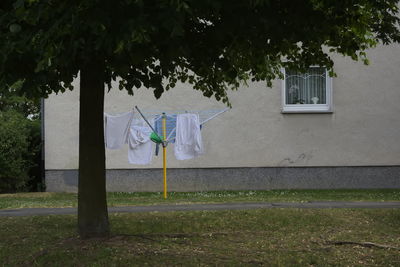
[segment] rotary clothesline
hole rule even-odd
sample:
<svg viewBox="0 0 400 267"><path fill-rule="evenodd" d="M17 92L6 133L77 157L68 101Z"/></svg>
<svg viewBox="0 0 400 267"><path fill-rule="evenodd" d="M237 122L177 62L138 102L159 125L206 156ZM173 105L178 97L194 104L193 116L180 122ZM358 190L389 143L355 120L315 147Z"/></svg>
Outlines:
<svg viewBox="0 0 400 267"><path fill-rule="evenodd" d="M153 133L157 138L152 138L153 141L157 142L162 144L163 150L163 172L164 198L167 198L167 185L166 170L167 166L166 159L166 148L169 142L173 141L174 137L173 134L176 133L176 119L175 121L175 126L173 118L168 125L169 126L167 129L167 120L168 116L172 118L178 114L198 114L200 122L200 127L212 119L225 112L229 110L229 107L221 110L196 110L198 111L190 110L192 111L184 110L176 110L172 112L162 112L154 110L147 110L146 115L136 106L134 106L144 120L153 131ZM149 122L147 117L154 117L154 120L157 126L157 121L162 120L162 127L155 127L159 129L154 128ZM169 133L167 137L167 132Z"/></svg>
<svg viewBox="0 0 400 267"><path fill-rule="evenodd" d="M181 160L189 159L204 154L200 130L204 124L219 115L229 110L230 108L209 110L177 110L168 112L157 110L140 110L136 105L133 110L129 112L116 115L105 114L105 142L108 149L120 149L124 144L128 144L128 159L131 164L149 164L152 157L152 146L150 140L156 143L156 155L160 144L163 146L163 164L164 198L167 198L166 166L166 148L169 143L176 143L174 148L176 159Z"/></svg>

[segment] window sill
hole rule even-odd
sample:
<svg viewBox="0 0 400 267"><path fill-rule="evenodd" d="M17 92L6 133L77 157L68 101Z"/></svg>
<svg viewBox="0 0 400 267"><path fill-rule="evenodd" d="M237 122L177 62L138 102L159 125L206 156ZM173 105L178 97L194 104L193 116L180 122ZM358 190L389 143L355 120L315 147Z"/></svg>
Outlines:
<svg viewBox="0 0 400 267"><path fill-rule="evenodd" d="M298 104L294 105L286 105L282 107L281 112L282 113L333 113L333 112L332 108L328 105L309 105Z"/></svg>

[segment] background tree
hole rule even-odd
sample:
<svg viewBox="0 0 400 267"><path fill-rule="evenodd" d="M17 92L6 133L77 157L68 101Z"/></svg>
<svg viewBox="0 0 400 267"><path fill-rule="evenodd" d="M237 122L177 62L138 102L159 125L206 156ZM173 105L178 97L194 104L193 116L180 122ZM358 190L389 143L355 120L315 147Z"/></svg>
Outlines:
<svg viewBox="0 0 400 267"><path fill-rule="evenodd" d="M34 100L28 99L24 96L16 95L16 87L9 87L0 90L0 192L35 191L41 190L41 172L40 168L41 154L40 114L40 105L38 100Z"/></svg>
<svg viewBox="0 0 400 267"><path fill-rule="evenodd" d="M71 82L80 74L79 192L78 203L78 226L82 238L105 234L109 232L105 186L105 165L103 129L103 113L104 83L111 89L111 82L118 79L120 90L125 89L132 95L134 88L153 88L155 97L159 98L164 91L174 87L177 81L190 83L195 90L201 90L206 97L213 97L228 104L227 89L237 89L245 80L266 81L269 86L272 80L279 76L281 67L303 70L315 63L330 68L334 65L326 50L366 61L365 50L374 46L380 42L386 44L399 41L397 0L364 0L356 1L306 0L301 1L285 0L262 0L240 1L216 0L125 0L117 1L95 0L16 0L2 0L0 6L1 37L0 42L0 83L10 85L22 79L21 92L34 96L44 96L72 89Z"/></svg>
<svg viewBox="0 0 400 267"><path fill-rule="evenodd" d="M40 98L26 98L25 94L21 94L21 90L22 82L20 81L11 86L4 86L0 90L0 111L4 112L9 110L13 110L21 114L25 117L34 120L40 117Z"/></svg>
<svg viewBox="0 0 400 267"><path fill-rule="evenodd" d="M23 190L29 179L28 171L29 169L28 162L25 156L28 150L29 142L28 140L29 136L29 131L27 123L24 117L16 111L11 110L4 112L0 112L0 188L0 192L13 192Z"/></svg>

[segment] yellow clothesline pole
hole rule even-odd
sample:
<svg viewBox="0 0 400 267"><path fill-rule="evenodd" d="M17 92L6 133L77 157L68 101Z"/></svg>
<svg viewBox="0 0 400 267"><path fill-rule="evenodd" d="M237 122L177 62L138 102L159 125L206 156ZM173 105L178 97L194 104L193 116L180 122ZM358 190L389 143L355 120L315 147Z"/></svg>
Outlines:
<svg viewBox="0 0 400 267"><path fill-rule="evenodd" d="M164 193L164 199L168 198L167 197L167 187L166 170L166 144L165 142L167 137L166 134L166 115L164 112L162 118L163 137L163 175Z"/></svg>

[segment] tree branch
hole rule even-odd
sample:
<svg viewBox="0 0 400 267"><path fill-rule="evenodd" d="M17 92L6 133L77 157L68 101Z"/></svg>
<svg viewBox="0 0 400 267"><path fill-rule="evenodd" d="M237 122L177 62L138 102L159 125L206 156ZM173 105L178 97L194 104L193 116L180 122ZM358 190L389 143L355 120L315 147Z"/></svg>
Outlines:
<svg viewBox="0 0 400 267"><path fill-rule="evenodd" d="M346 241L328 241L325 243L333 245L359 245L359 246L372 248L373 247L385 249L391 249L400 250L400 248L392 246L379 244L370 242L364 242Z"/></svg>

